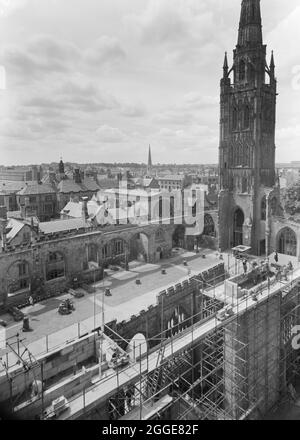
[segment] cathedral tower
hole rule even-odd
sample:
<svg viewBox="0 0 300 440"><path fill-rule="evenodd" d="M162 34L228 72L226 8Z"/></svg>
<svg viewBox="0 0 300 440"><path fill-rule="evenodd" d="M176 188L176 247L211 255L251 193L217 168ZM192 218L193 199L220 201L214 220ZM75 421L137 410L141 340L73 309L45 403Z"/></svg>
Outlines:
<svg viewBox="0 0 300 440"><path fill-rule="evenodd" d="M260 4L260 0L243 0L242 3L237 45L233 53L233 66L229 69L227 54L225 54L221 84L220 142L219 149L219 176L220 181L219 208L220 248L224 250L239 245L251 246L253 253L259 255L266 253L268 227L266 220L266 205L268 196L275 188L275 130L276 108L276 82L273 52L269 66L266 61L266 47L263 43Z"/></svg>

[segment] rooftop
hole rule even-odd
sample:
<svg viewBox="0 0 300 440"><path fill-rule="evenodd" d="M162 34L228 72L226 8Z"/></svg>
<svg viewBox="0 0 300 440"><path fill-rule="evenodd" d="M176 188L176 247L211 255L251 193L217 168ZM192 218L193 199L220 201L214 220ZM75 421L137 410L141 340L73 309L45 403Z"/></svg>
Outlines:
<svg viewBox="0 0 300 440"><path fill-rule="evenodd" d="M98 184L92 179L88 178L84 178L81 183L77 183L72 179L67 178L67 179L62 180L58 185L58 191L61 193L75 193L84 192L88 191L95 192L99 191L100 188Z"/></svg>
<svg viewBox="0 0 300 440"><path fill-rule="evenodd" d="M76 218L74 219L63 220L59 220L48 222L43 222L39 224L39 228L42 233L47 234L51 234L56 233L73 230L84 229L89 229L91 228L91 224L81 218Z"/></svg>
<svg viewBox="0 0 300 440"><path fill-rule="evenodd" d="M26 183L24 187L16 194L21 195L30 195L49 194L55 194L56 192L54 188L49 184L39 183L35 182L37 183L30 184Z"/></svg>

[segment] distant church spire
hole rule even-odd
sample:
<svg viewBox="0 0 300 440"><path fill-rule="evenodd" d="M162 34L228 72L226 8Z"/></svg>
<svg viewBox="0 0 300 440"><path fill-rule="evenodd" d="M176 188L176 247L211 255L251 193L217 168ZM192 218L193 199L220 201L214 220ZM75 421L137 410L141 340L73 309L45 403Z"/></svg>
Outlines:
<svg viewBox="0 0 300 440"><path fill-rule="evenodd" d="M260 4L260 0L243 0L242 3L240 20L239 29L238 42L238 46L251 46L263 43L262 32L262 24Z"/></svg>
<svg viewBox="0 0 300 440"><path fill-rule="evenodd" d="M152 159L151 150L151 146L149 145L148 159L147 170L147 175L150 176L152 172Z"/></svg>
<svg viewBox="0 0 300 440"><path fill-rule="evenodd" d="M59 172L60 174L64 174L64 164L61 156L59 164Z"/></svg>

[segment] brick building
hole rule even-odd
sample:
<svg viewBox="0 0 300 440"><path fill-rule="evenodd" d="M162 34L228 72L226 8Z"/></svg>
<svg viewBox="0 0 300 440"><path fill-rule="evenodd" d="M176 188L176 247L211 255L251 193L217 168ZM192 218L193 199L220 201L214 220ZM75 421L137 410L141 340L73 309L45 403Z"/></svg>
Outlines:
<svg viewBox="0 0 300 440"><path fill-rule="evenodd" d="M56 217L58 212L57 205L57 194L54 188L50 185L39 182L36 182L32 184L26 184L17 194L17 202L22 214L23 218L37 217L41 222L49 220Z"/></svg>

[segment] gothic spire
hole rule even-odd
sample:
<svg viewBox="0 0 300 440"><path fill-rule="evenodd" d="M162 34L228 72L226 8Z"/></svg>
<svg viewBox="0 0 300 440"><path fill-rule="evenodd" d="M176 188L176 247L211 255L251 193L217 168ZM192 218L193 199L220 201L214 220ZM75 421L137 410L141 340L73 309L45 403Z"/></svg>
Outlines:
<svg viewBox="0 0 300 440"><path fill-rule="evenodd" d="M149 144L148 160L147 170L147 174L150 175L152 171L152 158L151 151L151 147Z"/></svg>
<svg viewBox="0 0 300 440"><path fill-rule="evenodd" d="M151 146L149 145L148 161L148 167L151 168L152 166L152 159L151 150Z"/></svg>
<svg viewBox="0 0 300 440"><path fill-rule="evenodd" d="M260 4L260 0L243 0L241 7L241 12L239 28L238 46L249 46L258 45L258 44L262 45L263 41L262 34L262 24Z"/></svg>
<svg viewBox="0 0 300 440"><path fill-rule="evenodd" d="M224 63L223 67L224 77L227 77L228 75L228 65L227 52L225 52Z"/></svg>
<svg viewBox="0 0 300 440"><path fill-rule="evenodd" d="M274 71L275 69L274 55L273 50L271 56L270 69Z"/></svg>

